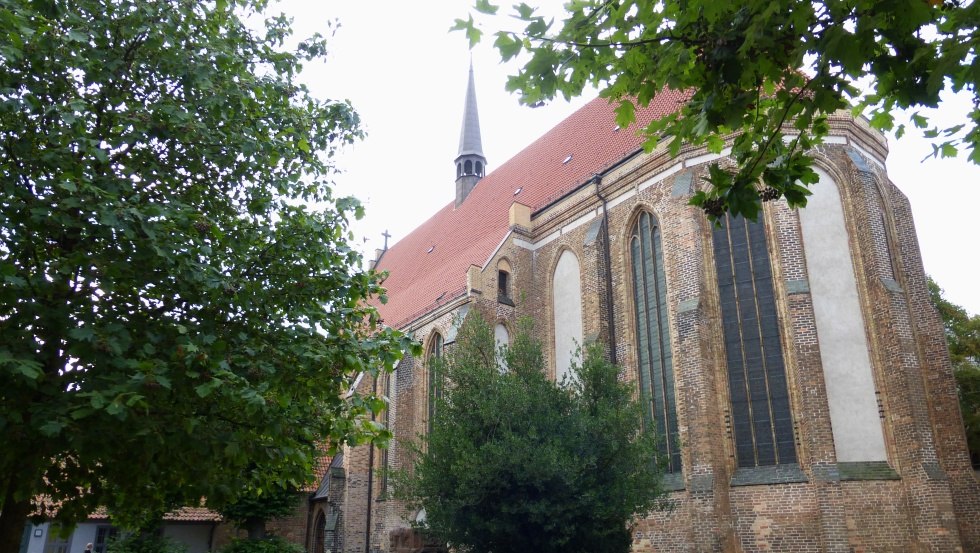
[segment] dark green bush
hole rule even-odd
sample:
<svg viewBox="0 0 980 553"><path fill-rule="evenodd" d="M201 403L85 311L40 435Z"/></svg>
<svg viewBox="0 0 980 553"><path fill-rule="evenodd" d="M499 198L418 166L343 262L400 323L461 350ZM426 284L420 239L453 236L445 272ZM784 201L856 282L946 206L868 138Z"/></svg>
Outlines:
<svg viewBox="0 0 980 553"><path fill-rule="evenodd" d="M107 548L107 553L187 553L187 547L183 544L166 537L151 533L147 534L129 534L111 540Z"/></svg>
<svg viewBox="0 0 980 553"><path fill-rule="evenodd" d="M302 546L289 542L284 538L277 536L270 537L258 540L248 539L237 539L227 546L221 549L221 553L305 553L305 549Z"/></svg>

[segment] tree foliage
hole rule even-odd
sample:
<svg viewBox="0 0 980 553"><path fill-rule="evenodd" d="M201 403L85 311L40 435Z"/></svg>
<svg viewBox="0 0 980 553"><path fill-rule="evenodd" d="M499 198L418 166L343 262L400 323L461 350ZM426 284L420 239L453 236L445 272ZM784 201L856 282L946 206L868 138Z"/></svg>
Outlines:
<svg viewBox="0 0 980 553"><path fill-rule="evenodd" d="M559 386L546 378L540 345L532 339L525 324L504 354L506 369L499 365L492 328L472 310L460 329L455 345L445 358L447 383L444 396L438 401L433 427L419 452L412 476L403 476L397 492L418 508L425 508L425 527L438 541L464 552L626 552L631 544L630 522L659 506L661 494L654 439L642 429L643 418L632 388L619 380L619 369L606 360L600 346L588 347L582 365L573 369L575 379Z"/></svg>
<svg viewBox="0 0 980 553"><path fill-rule="evenodd" d="M361 259L349 244L348 218L362 214L356 199L332 197L333 152L361 136L358 116L346 102L318 100L297 79L303 63L323 56L326 41L318 36L289 49L290 21L273 16L257 31L242 22L264 10L266 1L1 0L0 9L0 409L0 550L14 550L28 513L54 505L64 521L77 520L99 504L109 507L116 521L133 526L179 504L207 500L217 506L243 488L302 483L309 478L317 444L338 445L387 435L365 415L384 406L380 398L345 395L357 373L390 370L407 341L399 334L382 328L365 298L381 292L376 274L359 271Z"/></svg>
<svg viewBox="0 0 980 553"><path fill-rule="evenodd" d="M946 300L939 285L930 278L928 284L931 300L941 316L958 389L961 411L963 415L969 450L974 467L980 468L980 315L969 315L965 309Z"/></svg>
<svg viewBox="0 0 980 553"><path fill-rule="evenodd" d="M110 540L107 547L107 553L187 553L188 548L183 544L162 535L158 532L130 533Z"/></svg>
<svg viewBox="0 0 980 553"><path fill-rule="evenodd" d="M265 525L268 520L285 517L293 513L300 500L300 493L294 488L288 486L256 491L248 490L240 495L232 502L224 506L221 510L222 516L240 528L246 529L250 539L261 539L266 537Z"/></svg>
<svg viewBox="0 0 980 553"><path fill-rule="evenodd" d="M220 549L221 553L305 553L306 550L300 545L292 543L282 537L276 536L263 539L235 539L228 545Z"/></svg>
<svg viewBox="0 0 980 553"><path fill-rule="evenodd" d="M683 145L704 146L716 154L728 146L737 165L733 170L712 164L708 189L691 200L714 218L726 211L755 219L762 201L785 197L792 206L806 205L807 185L817 181L807 152L828 134L827 116L841 109L867 112L872 126L901 135L906 128L894 120L895 109L937 107L944 88L970 93L974 104L968 120L949 128L931 127L927 118L915 110L910 121L935 140L934 155L953 156L961 146L973 162L980 163L980 104L978 100L980 3L964 0L751 0L735 2L704 0L573 0L565 4L565 18L557 24L523 2L514 6L512 15L524 24L522 31L496 31L494 44L505 61L522 55L522 68L507 81L508 90L519 92L522 101L531 105L561 95L568 97L580 94L587 85L599 87L600 95L618 103L617 118L621 127L633 121L635 105L645 106L665 89L689 92L689 100L677 110L643 128L649 149L665 138L675 155ZM464 30L474 44L483 34L471 14L468 20L457 20L455 28ZM495 14L499 8L488 0L476 0L475 9L483 14Z"/></svg>

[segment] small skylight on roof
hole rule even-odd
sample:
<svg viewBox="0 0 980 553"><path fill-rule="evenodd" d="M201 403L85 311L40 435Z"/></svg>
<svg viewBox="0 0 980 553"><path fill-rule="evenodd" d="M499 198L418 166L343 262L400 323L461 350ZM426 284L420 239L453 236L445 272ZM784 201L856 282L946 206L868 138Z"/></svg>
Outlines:
<svg viewBox="0 0 980 553"><path fill-rule="evenodd" d="M615 125L613 129L613 132L617 132L619 131L621 127L619 125Z"/></svg>
<svg viewBox="0 0 980 553"><path fill-rule="evenodd" d="M523 189L523 187L518 187L514 192L514 196L515 196L521 193Z"/></svg>
<svg viewBox="0 0 980 553"><path fill-rule="evenodd" d="M435 245L432 245L427 251L427 253L432 253L434 251L435 247Z"/></svg>
<svg viewBox="0 0 980 553"><path fill-rule="evenodd" d="M569 154L562 162L563 165L568 163L572 160L573 156L573 154Z"/></svg>

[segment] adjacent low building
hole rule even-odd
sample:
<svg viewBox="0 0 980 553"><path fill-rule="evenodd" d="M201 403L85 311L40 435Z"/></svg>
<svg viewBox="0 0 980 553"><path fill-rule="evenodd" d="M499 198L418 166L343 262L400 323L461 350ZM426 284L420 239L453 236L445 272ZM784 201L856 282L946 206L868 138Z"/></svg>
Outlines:
<svg viewBox="0 0 980 553"><path fill-rule="evenodd" d="M25 527L20 553L83 553L88 543L93 544L93 553L105 553L109 540L118 535L118 529L112 525L105 510L99 510L77 526L68 535L63 535L56 524L45 522L37 525L29 524ZM183 508L166 515L160 532L163 536L185 545L188 553L206 553L212 551L217 530L221 522L221 515L205 508Z"/></svg>

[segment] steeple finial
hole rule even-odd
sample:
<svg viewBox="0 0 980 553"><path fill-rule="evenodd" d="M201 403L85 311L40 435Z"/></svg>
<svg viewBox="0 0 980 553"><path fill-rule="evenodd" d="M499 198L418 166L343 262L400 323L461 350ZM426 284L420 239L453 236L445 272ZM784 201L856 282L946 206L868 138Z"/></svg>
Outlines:
<svg viewBox="0 0 980 553"><path fill-rule="evenodd" d="M458 154L455 161L456 169L456 206L462 204L465 199L485 173L486 161L482 148L482 143L476 97L472 58L469 69L469 77L465 99L463 123L461 128Z"/></svg>
<svg viewBox="0 0 980 553"><path fill-rule="evenodd" d="M465 100L463 124L462 125L460 135L458 156L469 155L477 155L483 157L482 142L476 96L473 66L471 59L469 70L469 77Z"/></svg>

